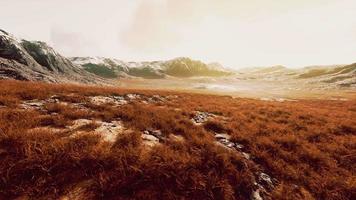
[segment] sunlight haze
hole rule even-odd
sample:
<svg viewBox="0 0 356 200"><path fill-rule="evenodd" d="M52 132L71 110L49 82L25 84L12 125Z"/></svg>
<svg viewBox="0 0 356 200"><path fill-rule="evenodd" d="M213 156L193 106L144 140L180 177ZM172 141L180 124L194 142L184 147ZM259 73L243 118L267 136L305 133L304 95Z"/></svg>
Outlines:
<svg viewBox="0 0 356 200"><path fill-rule="evenodd" d="M294 0L267 0L263 1L221 0L106 0L99 1L89 0L78 0L74 1L66 0L0 0L0 28L22 38L45 41L54 47L65 56L97 56L112 57L128 61L153 60L169 59L184 56L209 62L218 62L227 67L238 68L253 66L260 66L283 65L291 67L300 67L319 64L346 64L355 62L356 50L356 0Z"/></svg>

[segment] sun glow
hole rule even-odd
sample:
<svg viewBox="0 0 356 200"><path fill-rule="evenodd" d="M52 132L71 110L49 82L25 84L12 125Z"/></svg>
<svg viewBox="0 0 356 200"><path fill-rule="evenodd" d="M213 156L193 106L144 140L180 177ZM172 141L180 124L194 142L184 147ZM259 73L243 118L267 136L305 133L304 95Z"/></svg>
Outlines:
<svg viewBox="0 0 356 200"><path fill-rule="evenodd" d="M66 56L99 56L114 57L126 60L149 60L170 59L174 57L185 56L209 62L215 61L220 62L226 66L236 68L250 66L286 65L292 67L300 67L316 64L338 64L354 62L354 52L356 52L356 18L355 14L356 4L354 0L278 1L273 0L263 1L198 0L186 1L171 0L97 1L58 1L30 0L25 2L5 0L0 2L0 7L4 8L0 15L2 22L2 28L22 37L48 42Z"/></svg>

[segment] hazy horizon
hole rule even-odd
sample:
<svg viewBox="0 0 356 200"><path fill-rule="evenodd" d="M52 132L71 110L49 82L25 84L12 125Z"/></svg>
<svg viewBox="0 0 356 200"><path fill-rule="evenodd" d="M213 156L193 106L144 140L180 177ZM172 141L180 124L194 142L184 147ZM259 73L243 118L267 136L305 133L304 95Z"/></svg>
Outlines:
<svg viewBox="0 0 356 200"><path fill-rule="evenodd" d="M356 42L356 2L351 0L279 1L233 1L193 0L189 1L167 0L138 0L122 1L106 0L102 1L86 0L71 1L21 0L1 0L0 5L2 11L0 15L1 21L0 28L16 36L24 39L45 41L65 56L93 56L112 57L129 61L162 60L178 57L189 57L207 62L218 62L229 68L242 68L246 67L283 65L289 67L301 67L315 65L349 64L355 62Z"/></svg>

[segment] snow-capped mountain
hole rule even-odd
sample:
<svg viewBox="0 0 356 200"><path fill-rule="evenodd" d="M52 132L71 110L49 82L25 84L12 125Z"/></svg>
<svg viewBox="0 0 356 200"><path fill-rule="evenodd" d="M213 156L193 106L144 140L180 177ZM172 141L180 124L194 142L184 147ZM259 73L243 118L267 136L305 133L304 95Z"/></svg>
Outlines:
<svg viewBox="0 0 356 200"><path fill-rule="evenodd" d="M220 76L229 75L233 73L224 68L220 65L214 64L209 65L199 61L184 57L176 58L171 60L165 61L134 62L125 62L121 60L99 57L74 57L69 59L74 63L82 66L86 70L100 76L108 78L113 78L126 75L127 76L133 76L147 78L163 78L168 76L179 77L206 76Z"/></svg>
<svg viewBox="0 0 356 200"><path fill-rule="evenodd" d="M61 55L45 43L38 41L30 41L19 39L8 33L0 29L0 78L12 78L24 80L42 80L50 82L87 82L85 83L93 82L93 83L99 79L74 64L69 60Z"/></svg>
<svg viewBox="0 0 356 200"><path fill-rule="evenodd" d="M0 78L12 78L24 80L42 80L52 82L66 82L70 81L83 82L94 82L117 78L124 77L163 78L170 76L177 77L208 76L218 76L229 75L232 73L218 64L206 64L202 62L183 57L165 61L133 62L127 62L117 59L97 57L79 57L67 58L61 55L51 47L45 43L40 41L31 41L19 39L0 29Z"/></svg>
<svg viewBox="0 0 356 200"><path fill-rule="evenodd" d="M163 61L129 62L117 59L98 57L77 57L67 58L61 55L51 47L44 42L19 39L8 33L0 29L0 79L4 78L8 78L24 80L38 80L50 82L70 82L93 83L108 83L116 79L124 77L158 79L170 77L195 77L199 76L210 77L217 77L233 75L232 78L242 80L294 81L301 83L305 83L320 84L326 87L351 87L356 88L356 63L349 65L315 66L311 66L297 69L291 69L283 66L259 67L244 69L237 71L230 70L217 63L212 63L208 64L185 57L181 57L169 60Z"/></svg>

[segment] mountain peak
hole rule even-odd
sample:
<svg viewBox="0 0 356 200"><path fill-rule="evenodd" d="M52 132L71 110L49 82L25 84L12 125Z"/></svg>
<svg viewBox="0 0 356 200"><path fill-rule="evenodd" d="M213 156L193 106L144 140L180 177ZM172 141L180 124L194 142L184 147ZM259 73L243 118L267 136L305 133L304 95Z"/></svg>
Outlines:
<svg viewBox="0 0 356 200"><path fill-rule="evenodd" d="M4 35L2 34L6 35L9 35L7 32L1 29L0 30L0 34Z"/></svg>
<svg viewBox="0 0 356 200"><path fill-rule="evenodd" d="M3 30L0 30L0 60L1 68L0 77L20 77L24 80L43 80L53 82L73 81L76 82L95 82L95 77L91 74L74 65L66 58L62 56L46 43L41 41L30 41L22 39L18 39L10 34Z"/></svg>

